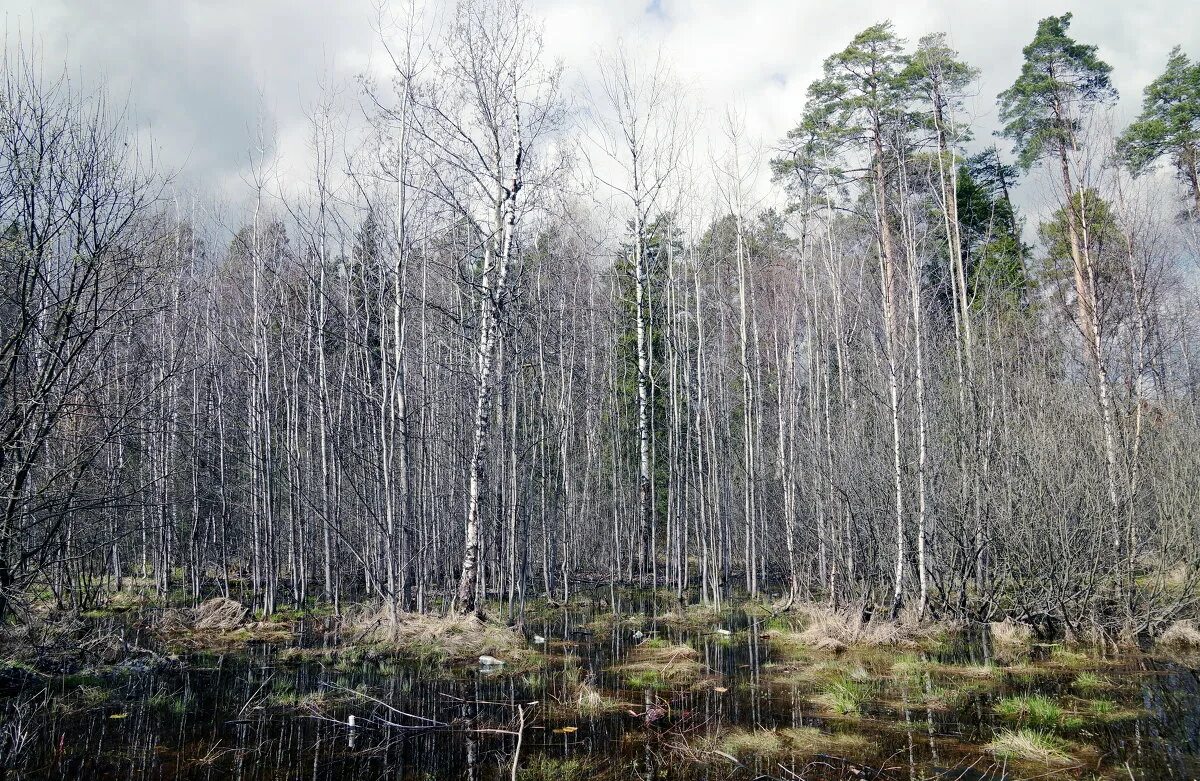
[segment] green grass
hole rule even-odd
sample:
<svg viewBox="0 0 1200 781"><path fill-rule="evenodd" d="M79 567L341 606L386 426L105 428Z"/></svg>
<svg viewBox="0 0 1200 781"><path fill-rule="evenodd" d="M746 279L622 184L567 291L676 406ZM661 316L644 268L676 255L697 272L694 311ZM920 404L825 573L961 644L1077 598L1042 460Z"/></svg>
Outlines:
<svg viewBox="0 0 1200 781"><path fill-rule="evenodd" d="M1076 675L1071 685L1074 690L1081 693L1089 693L1112 688L1113 684L1108 678L1091 671L1082 671Z"/></svg>
<svg viewBox="0 0 1200 781"><path fill-rule="evenodd" d="M789 616L781 615L779 616L773 616L765 620L764 629L778 631L795 631L802 624L796 618Z"/></svg>
<svg viewBox="0 0 1200 781"><path fill-rule="evenodd" d="M934 665L912 654L902 654L896 658L892 665L892 674L899 676L910 676L917 675L930 669Z"/></svg>
<svg viewBox="0 0 1200 781"><path fill-rule="evenodd" d="M1059 704L1048 698L1041 695L1028 695L1016 697L1008 697L998 701L994 707L994 712L1003 719L1020 727L1063 732L1069 732L1077 730L1084 725L1080 716L1068 714Z"/></svg>
<svg viewBox="0 0 1200 781"><path fill-rule="evenodd" d="M687 645L666 643L661 645L656 643L652 645L639 645L631 649L627 660L608 669L621 675L630 687L658 689L673 685L691 683L702 670L696 650Z"/></svg>
<svg viewBox="0 0 1200 781"><path fill-rule="evenodd" d="M4 658L0 660L0 672L7 671L19 672L24 674L35 675L42 675L32 665L25 661L14 658Z"/></svg>
<svg viewBox="0 0 1200 781"><path fill-rule="evenodd" d="M147 703L149 709L160 713L173 715L175 716L182 715L186 709L186 704L183 698L160 692L151 696Z"/></svg>
<svg viewBox="0 0 1200 781"><path fill-rule="evenodd" d="M849 676L828 682L824 686L818 700L840 715L854 716L861 715L864 707L874 694L874 686L867 681L859 680Z"/></svg>
<svg viewBox="0 0 1200 781"><path fill-rule="evenodd" d="M1051 649L1049 657L1051 663L1061 667L1076 668L1090 666L1096 663L1094 659L1083 653L1071 650L1061 645L1054 645Z"/></svg>
<svg viewBox="0 0 1200 781"><path fill-rule="evenodd" d="M112 698L112 692L106 688L100 687L83 687L77 690L77 694L80 704L86 707L92 707L97 706L106 702Z"/></svg>
<svg viewBox="0 0 1200 781"><path fill-rule="evenodd" d="M1040 728L1055 727L1062 718L1062 710L1056 703L1040 695L1007 697L998 701L994 707L994 712L1003 719L1025 726Z"/></svg>
<svg viewBox="0 0 1200 781"><path fill-rule="evenodd" d="M84 672L65 675L60 678L61 684L64 689L71 689L79 687L100 687L104 685L104 680L97 675L90 673Z"/></svg>
<svg viewBox="0 0 1200 781"><path fill-rule="evenodd" d="M572 655L563 656L563 662L562 677L564 682L569 686L576 686L581 682L583 675L579 657Z"/></svg>
<svg viewBox="0 0 1200 781"><path fill-rule="evenodd" d="M624 674L625 683L631 688L636 689L651 689L656 690L668 688L668 683L661 672L657 670L647 669L629 671Z"/></svg>
<svg viewBox="0 0 1200 781"><path fill-rule="evenodd" d="M1138 717L1138 711L1124 708L1114 701L1105 699L1097 699L1089 702L1087 708L1086 715L1095 721L1108 723L1134 719Z"/></svg>

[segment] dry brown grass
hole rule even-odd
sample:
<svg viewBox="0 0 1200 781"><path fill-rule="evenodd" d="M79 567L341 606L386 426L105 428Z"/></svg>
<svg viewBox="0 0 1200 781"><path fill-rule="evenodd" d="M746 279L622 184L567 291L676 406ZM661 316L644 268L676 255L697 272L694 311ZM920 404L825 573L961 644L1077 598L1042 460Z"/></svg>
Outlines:
<svg viewBox="0 0 1200 781"><path fill-rule="evenodd" d="M605 695L597 688L589 682L581 682L571 691L572 699L571 705L579 713L585 715L596 715L623 709L628 706L627 704Z"/></svg>
<svg viewBox="0 0 1200 781"><path fill-rule="evenodd" d="M448 662L474 661L481 655L493 656L509 663L521 660L533 654L519 634L504 625L485 621L474 615L451 615L441 616L391 611L387 606L365 605L346 610L341 625L343 641L354 645L371 644L408 655Z"/></svg>
<svg viewBox="0 0 1200 781"><path fill-rule="evenodd" d="M674 685L694 681L700 674L702 669L696 650L687 645L671 644L659 641L648 641L632 649L627 659L611 669L625 677L627 682L637 688L647 685L653 688L652 684Z"/></svg>
<svg viewBox="0 0 1200 781"><path fill-rule="evenodd" d="M678 627L699 628L720 622L722 616L721 612L712 607L697 604L670 611L659 616L658 620L662 623Z"/></svg>
<svg viewBox="0 0 1200 781"><path fill-rule="evenodd" d="M165 611L155 627L155 631L174 645L186 649L217 649L241 645L248 641L271 642L285 642L294 636L293 628L289 623L266 621L250 621L250 610L237 601L218 596L189 609L174 609Z"/></svg>
<svg viewBox="0 0 1200 781"><path fill-rule="evenodd" d="M1165 647L1194 649L1192 648L1200 648L1200 631L1193 620L1180 620L1172 623L1157 640L1158 645Z"/></svg>
<svg viewBox="0 0 1200 781"><path fill-rule="evenodd" d="M780 647L797 646L828 652L839 653L851 647L915 647L932 636L940 628L919 622L913 613L902 613L898 621L873 617L865 620L861 606L853 606L838 612L824 607L807 605L794 608L806 618L806 628L797 632L775 630L767 634Z"/></svg>
<svg viewBox="0 0 1200 781"><path fill-rule="evenodd" d="M249 612L247 608L234 600L218 597L202 603L190 611L190 624L192 629L199 630L230 630L238 628L244 623Z"/></svg>
<svg viewBox="0 0 1200 781"><path fill-rule="evenodd" d="M1031 762L1049 766L1063 766L1072 764L1076 761L1069 752L1070 746L1061 739L1049 734L1028 729L1001 730L985 748L1000 759Z"/></svg>
<svg viewBox="0 0 1200 781"><path fill-rule="evenodd" d="M245 624L249 612L246 607L235 601L221 597L217 597L204 602L191 609L175 609L164 611L157 628L163 633L175 635L191 633L223 633L237 630Z"/></svg>
<svg viewBox="0 0 1200 781"><path fill-rule="evenodd" d="M815 727L794 727L774 730L758 729L732 729L720 733L695 747L703 751L741 758L754 757L768 757L781 758L787 756L799 757L820 754L842 755L856 752L867 746L868 741L860 735L823 732Z"/></svg>
<svg viewBox="0 0 1200 781"><path fill-rule="evenodd" d="M1033 629L1029 625L1016 622L1006 617L1003 621L989 623L989 629L993 643L1000 646L1016 647L1029 645L1033 639Z"/></svg>

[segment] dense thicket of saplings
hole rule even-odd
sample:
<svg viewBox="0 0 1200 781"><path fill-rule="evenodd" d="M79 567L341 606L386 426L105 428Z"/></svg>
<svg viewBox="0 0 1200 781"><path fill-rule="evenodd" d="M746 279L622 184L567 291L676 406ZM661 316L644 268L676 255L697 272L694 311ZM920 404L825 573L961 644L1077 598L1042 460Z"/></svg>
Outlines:
<svg viewBox="0 0 1200 781"><path fill-rule="evenodd" d="M469 612L496 598L511 612L534 597L568 598L581 582L650 584L711 605L742 593L957 618L1013 619L1076 631L1151 633L1194 608L1200 547L1200 341L1195 273L1200 242L1200 65L1175 48L1134 123L1120 133L1106 119L1116 95L1102 51L1070 37L1070 15L1040 21L1016 81L998 97L1004 144L973 138L960 103L978 76L941 34L905 42L885 23L871 26L826 60L771 168L788 208L762 209L765 165L732 112L712 156L696 154L695 120L664 63L622 50L602 60L594 90L572 102L542 50L539 22L514 0L465 0L440 31L401 22L383 32L394 69L389 79L364 78L358 104L344 107L333 94L312 109L307 182L279 186L269 137L253 139L245 221L224 226L137 155L121 114L22 52L9 52L0 80L0 617L19 620L38 604L88 608L126 589L231 596L268 613L284 605L376 601L400 610ZM1011 196L1028 179L1053 196L1027 230Z"/></svg>

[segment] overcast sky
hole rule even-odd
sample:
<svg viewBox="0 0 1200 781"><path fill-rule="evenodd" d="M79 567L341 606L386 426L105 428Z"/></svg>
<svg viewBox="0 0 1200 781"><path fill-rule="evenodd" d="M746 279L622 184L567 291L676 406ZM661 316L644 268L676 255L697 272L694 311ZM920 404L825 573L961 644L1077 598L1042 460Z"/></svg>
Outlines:
<svg viewBox="0 0 1200 781"><path fill-rule="evenodd" d="M1123 97L1117 115L1126 120L1137 112L1143 87L1163 68L1169 48L1180 43L1190 55L1200 57L1200 0L1095 0L1051 5L1031 0L909 0L903 3L860 0L530 0L544 20L549 54L561 59L571 80L586 82L597 51L622 39L660 45L680 78L709 112L711 128L723 106L735 103L746 113L748 130L769 149L800 117L807 85L818 74L822 60L868 24L891 17L899 34L913 41L927 32L946 31L965 59L983 70L977 96L967 104L983 136L995 128L995 94L1013 81L1039 16L1074 10L1073 32L1079 40L1097 45ZM115 95L129 98L137 124L151 127L160 159L203 187L224 188L241 180L251 128L264 107L276 123L283 160L303 148L305 106L310 106L322 80L346 84L380 59L373 0L1 0L10 47L17 35L38 40L48 64L65 58L73 72L89 79L102 75Z"/></svg>

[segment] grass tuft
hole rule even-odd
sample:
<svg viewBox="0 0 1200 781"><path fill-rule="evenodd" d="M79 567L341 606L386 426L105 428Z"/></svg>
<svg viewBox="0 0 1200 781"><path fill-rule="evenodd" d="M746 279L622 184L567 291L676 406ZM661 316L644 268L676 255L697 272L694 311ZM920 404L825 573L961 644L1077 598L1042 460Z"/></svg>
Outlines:
<svg viewBox="0 0 1200 781"><path fill-rule="evenodd" d="M531 663L538 658L520 634L501 624L485 621L475 615L450 615L442 616L399 612L395 613L386 606L366 606L346 611L341 628L350 645L369 644L388 649L405 656L437 663L474 662L480 655L490 655L504 660L509 665L504 669L512 674L521 671L515 666L521 663Z"/></svg>
<svg viewBox="0 0 1200 781"><path fill-rule="evenodd" d="M733 756L769 756L778 754L782 751L783 744L778 733L770 730L732 730L724 735L721 739L719 745L720 750Z"/></svg>
<svg viewBox="0 0 1200 781"><path fill-rule="evenodd" d="M1070 668L1076 668L1092 666L1096 663L1094 659L1083 653L1069 649L1062 645L1054 645L1051 649L1049 660L1056 666Z"/></svg>
<svg viewBox="0 0 1200 781"><path fill-rule="evenodd" d="M1171 647L1184 649L1191 648L1200 648L1200 629L1193 620L1180 620L1171 624L1157 640L1158 646Z"/></svg>
<svg viewBox="0 0 1200 781"><path fill-rule="evenodd" d="M862 736L854 734L833 734L824 732L814 727L795 727L775 730L751 730L737 729L729 731L720 736L717 748L724 753L739 757L802 756L806 755L842 753L862 748L868 743Z"/></svg>
<svg viewBox="0 0 1200 781"><path fill-rule="evenodd" d="M853 716L861 715L864 707L874 694L874 686L866 680L858 680L854 677L848 676L827 682L817 700L840 715Z"/></svg>
<svg viewBox="0 0 1200 781"><path fill-rule="evenodd" d="M1091 671L1082 671L1076 675L1071 684L1072 689L1080 693L1089 693L1112 688L1113 684L1108 678Z"/></svg>
<svg viewBox="0 0 1200 781"><path fill-rule="evenodd" d="M611 669L623 677L627 685L636 689L662 689L692 681L700 674L701 668L696 650L689 646L666 643L644 643L632 649L627 660Z"/></svg>
<svg viewBox="0 0 1200 781"><path fill-rule="evenodd" d="M999 700L994 707L995 713L1000 717L1021 726L1042 729L1056 729L1062 721L1063 715L1062 709L1053 701L1040 695L1029 696L1009 697Z"/></svg>
<svg viewBox="0 0 1200 781"><path fill-rule="evenodd" d="M1105 699L1097 699L1089 702L1087 708L1086 715L1097 722L1110 723L1135 719L1139 716L1138 711L1124 708L1114 701Z"/></svg>
<svg viewBox="0 0 1200 781"><path fill-rule="evenodd" d="M1000 622L991 622L988 626L993 643L1002 646L1025 646L1031 643L1033 638L1033 629L1028 625L1015 622L1007 618Z"/></svg>
<svg viewBox="0 0 1200 781"><path fill-rule="evenodd" d="M1018 760L1058 766L1068 765L1075 761L1069 752L1069 745L1064 741L1052 735L1031 729L1004 730L997 734L991 742L986 745L985 749L999 758L1006 760Z"/></svg>

